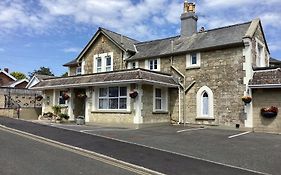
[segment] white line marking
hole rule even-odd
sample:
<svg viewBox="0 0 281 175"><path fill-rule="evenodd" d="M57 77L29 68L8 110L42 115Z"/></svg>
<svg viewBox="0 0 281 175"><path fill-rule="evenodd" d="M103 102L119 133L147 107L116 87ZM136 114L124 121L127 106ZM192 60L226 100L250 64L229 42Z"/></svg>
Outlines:
<svg viewBox="0 0 281 175"><path fill-rule="evenodd" d="M245 132L233 135L228 137L229 139L243 135L253 132L251 131L247 131Z"/></svg>
<svg viewBox="0 0 281 175"><path fill-rule="evenodd" d="M177 131L177 133L179 133L187 131L192 131L205 129L207 128L189 128L191 129L186 129Z"/></svg>
<svg viewBox="0 0 281 175"><path fill-rule="evenodd" d="M79 131L84 133L87 132L96 131L94 130L81 130Z"/></svg>

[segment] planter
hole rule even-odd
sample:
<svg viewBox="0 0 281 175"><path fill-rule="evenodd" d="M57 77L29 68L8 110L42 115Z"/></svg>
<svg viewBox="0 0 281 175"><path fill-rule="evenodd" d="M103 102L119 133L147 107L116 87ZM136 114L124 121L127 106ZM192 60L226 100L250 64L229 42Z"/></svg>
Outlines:
<svg viewBox="0 0 281 175"><path fill-rule="evenodd" d="M138 96L138 92L136 91L132 91L134 92L130 92L129 95L131 98L136 98Z"/></svg>
<svg viewBox="0 0 281 175"><path fill-rule="evenodd" d="M242 101L246 104L250 103L252 101L252 97L248 96L243 96L242 99Z"/></svg>
<svg viewBox="0 0 281 175"><path fill-rule="evenodd" d="M79 125L84 125L85 124L85 120L83 116L80 116L76 118L76 124Z"/></svg>
<svg viewBox="0 0 281 175"><path fill-rule="evenodd" d="M261 115L266 118L273 118L277 116L277 113L275 112L261 112Z"/></svg>

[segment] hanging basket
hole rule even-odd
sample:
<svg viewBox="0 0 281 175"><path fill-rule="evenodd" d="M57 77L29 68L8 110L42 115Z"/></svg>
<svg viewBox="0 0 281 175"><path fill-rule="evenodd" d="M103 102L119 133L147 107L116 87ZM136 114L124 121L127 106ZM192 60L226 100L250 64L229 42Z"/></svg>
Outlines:
<svg viewBox="0 0 281 175"><path fill-rule="evenodd" d="M243 95L242 100L245 104L248 104L252 101L252 97L250 96L244 96Z"/></svg>
<svg viewBox="0 0 281 175"><path fill-rule="evenodd" d="M138 92L136 91L132 91L134 92L130 92L129 95L131 98L136 98L138 96Z"/></svg>
<svg viewBox="0 0 281 175"><path fill-rule="evenodd" d="M261 111L261 115L266 118L272 118L277 116L278 112L278 108L273 106L272 106L268 108L262 108Z"/></svg>
<svg viewBox="0 0 281 175"><path fill-rule="evenodd" d="M63 94L62 98L65 100L67 100L71 97L69 95L65 93L66 94Z"/></svg>
<svg viewBox="0 0 281 175"><path fill-rule="evenodd" d="M38 101L41 101L43 98L43 96L41 95L39 95L34 98Z"/></svg>

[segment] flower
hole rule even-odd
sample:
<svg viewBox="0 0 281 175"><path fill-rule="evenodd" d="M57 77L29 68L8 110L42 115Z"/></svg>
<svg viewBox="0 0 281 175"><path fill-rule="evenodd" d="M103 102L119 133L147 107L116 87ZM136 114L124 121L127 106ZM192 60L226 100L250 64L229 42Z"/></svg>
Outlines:
<svg viewBox="0 0 281 175"><path fill-rule="evenodd" d="M268 108L262 108L261 111L262 113L267 112L279 113L278 112L278 108L273 106L272 106Z"/></svg>
<svg viewBox="0 0 281 175"><path fill-rule="evenodd" d="M243 102L246 103L250 103L252 101L252 97L250 96L243 96L242 99Z"/></svg>

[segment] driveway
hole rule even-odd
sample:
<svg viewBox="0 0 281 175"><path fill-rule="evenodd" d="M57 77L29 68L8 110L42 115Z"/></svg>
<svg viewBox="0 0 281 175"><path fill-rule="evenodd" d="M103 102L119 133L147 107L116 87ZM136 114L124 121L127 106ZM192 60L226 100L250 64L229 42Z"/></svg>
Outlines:
<svg viewBox="0 0 281 175"><path fill-rule="evenodd" d="M195 128L179 126L159 126L136 129L117 127L110 127L98 125L89 126L67 125L55 125L53 126L77 131L120 141L144 146L181 155L192 157L243 168L257 171L272 174L280 174L281 170L280 164L281 152L281 135L276 134L254 133L247 133L237 130L228 130L205 128Z"/></svg>

